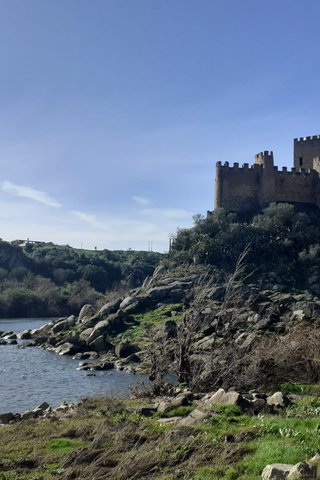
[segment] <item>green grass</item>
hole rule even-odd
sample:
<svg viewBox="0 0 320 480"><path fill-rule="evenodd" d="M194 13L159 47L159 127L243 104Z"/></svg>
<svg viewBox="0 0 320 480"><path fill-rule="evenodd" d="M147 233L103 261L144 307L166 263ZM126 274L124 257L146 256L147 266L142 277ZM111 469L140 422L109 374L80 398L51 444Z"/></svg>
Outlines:
<svg viewBox="0 0 320 480"><path fill-rule="evenodd" d="M75 440L67 438L56 438L58 439L53 439L48 441L45 445L45 448L50 451L57 451L66 453L76 448L82 447L86 445L86 442L80 441Z"/></svg>
<svg viewBox="0 0 320 480"><path fill-rule="evenodd" d="M133 341L141 341L145 343L147 334L149 330L156 326L164 323L168 320L180 321L183 314L182 310L183 308L182 304L172 304L168 305L164 305L158 308L142 313L133 315L136 324L129 327L124 334L118 337L119 341L123 337ZM178 313L172 317L170 315L170 311L175 311Z"/></svg>
<svg viewBox="0 0 320 480"><path fill-rule="evenodd" d="M182 417L187 415L193 411L195 407L193 406L180 406L178 407L174 407L166 411L159 414L159 418L163 418Z"/></svg>
<svg viewBox="0 0 320 480"><path fill-rule="evenodd" d="M32 480L39 478L46 480L63 477L82 479L93 478L98 474L97 467L104 478L135 478L161 480L175 480L179 478L189 480L260 480L263 468L270 463L296 463L310 458L320 450L320 418L318 414L319 398L303 398L297 406L285 408L282 413L253 416L243 414L236 406L215 406L211 416L207 421L193 427L185 427L178 423L162 424L157 413L152 417L142 417L135 411L147 402L143 400L123 401L102 398L86 400L74 416L55 421L43 420L26 422L2 427L0 439L0 480ZM186 416L195 406L173 407L165 416ZM28 467L26 460L31 462Z"/></svg>

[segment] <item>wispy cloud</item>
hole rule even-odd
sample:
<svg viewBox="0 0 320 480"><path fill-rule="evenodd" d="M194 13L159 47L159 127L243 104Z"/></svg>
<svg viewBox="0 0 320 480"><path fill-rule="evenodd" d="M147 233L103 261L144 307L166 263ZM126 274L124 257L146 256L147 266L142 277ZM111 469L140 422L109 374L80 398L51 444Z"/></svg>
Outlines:
<svg viewBox="0 0 320 480"><path fill-rule="evenodd" d="M147 209L142 209L141 212L143 215L150 216L157 218L160 216L165 218L172 219L180 220L185 219L192 218L192 213L186 210L182 209L154 209L151 208Z"/></svg>
<svg viewBox="0 0 320 480"><path fill-rule="evenodd" d="M76 210L71 210L70 213L78 218L84 222L97 229L104 230L106 229L106 224L103 222L98 220L94 215L84 212Z"/></svg>
<svg viewBox="0 0 320 480"><path fill-rule="evenodd" d="M145 206L150 205L151 201L145 197L141 196L133 196L132 199L137 203L140 205Z"/></svg>
<svg viewBox="0 0 320 480"><path fill-rule="evenodd" d="M57 201L46 193L42 191L31 188L31 187L13 184L12 182L6 180L1 183L2 190L15 196L27 198L31 199L35 201L43 204L47 206L58 208L58 207L62 207L62 204Z"/></svg>

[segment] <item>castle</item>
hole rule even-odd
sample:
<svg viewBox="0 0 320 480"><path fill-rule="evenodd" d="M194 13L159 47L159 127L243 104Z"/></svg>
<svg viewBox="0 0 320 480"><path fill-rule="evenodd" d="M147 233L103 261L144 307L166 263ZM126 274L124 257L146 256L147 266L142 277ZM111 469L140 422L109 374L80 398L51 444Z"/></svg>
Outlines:
<svg viewBox="0 0 320 480"><path fill-rule="evenodd" d="M215 195L215 208L223 208L228 211L235 212L255 211L264 208L273 202L286 202L290 203L314 205L320 208L320 135L294 139L294 166L289 172L285 166L280 170L274 165L273 152L266 151L256 154L253 166L245 162L240 168L238 162L230 167L228 162L216 164Z"/></svg>

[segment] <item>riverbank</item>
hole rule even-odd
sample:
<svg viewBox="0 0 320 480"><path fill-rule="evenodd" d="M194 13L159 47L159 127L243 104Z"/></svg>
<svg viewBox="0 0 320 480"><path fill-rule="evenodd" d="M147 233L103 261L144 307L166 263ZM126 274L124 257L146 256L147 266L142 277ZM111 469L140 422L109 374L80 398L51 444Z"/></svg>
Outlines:
<svg viewBox="0 0 320 480"><path fill-rule="evenodd" d="M194 395L186 391L176 391L173 396L158 398L138 398L122 401L109 398L90 398L63 412L52 414L47 418L26 420L17 424L1 426L0 445L0 475L2 480L31 479L40 478L44 480L59 479L64 480L93 478L118 480L133 479L175 480L194 479L258 480L267 464L281 463L292 464L311 459L319 451L319 439L318 428L320 404L316 396L319 386L287 386L287 390L296 390L288 404L286 399L282 407L279 395L273 405L261 402L258 410L251 409L244 400L246 396L231 392L220 395L221 391L203 395ZM320 462L316 456L312 463Z"/></svg>

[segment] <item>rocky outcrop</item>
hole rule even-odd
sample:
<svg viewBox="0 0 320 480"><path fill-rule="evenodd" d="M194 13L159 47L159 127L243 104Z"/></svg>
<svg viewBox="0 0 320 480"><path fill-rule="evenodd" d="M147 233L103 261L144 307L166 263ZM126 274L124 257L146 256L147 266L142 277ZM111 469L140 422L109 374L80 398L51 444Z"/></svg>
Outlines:
<svg viewBox="0 0 320 480"><path fill-rule="evenodd" d="M262 480L285 480L283 479L292 480L317 480L317 471L316 467L309 464L305 462L301 462L295 465L289 464L273 464L267 465L264 469L262 473Z"/></svg>
<svg viewBox="0 0 320 480"><path fill-rule="evenodd" d="M14 332L1 332L0 344L13 344L23 338L30 339L37 346L48 349L62 355L79 355L83 358L92 358L93 352L104 360L112 362L117 368L128 368L129 364L138 369L149 368L151 364L177 372L180 380L194 383L198 389L207 390L214 386L244 388L258 388L282 382L277 375L283 370L283 377L304 382L303 373L311 370L302 366L301 361L306 361L311 349L293 359L291 368L289 358L286 366L284 360L277 369L279 351L274 348L289 334L301 325L300 335L309 330L316 335L320 324L320 299L307 292L283 292L276 288L263 290L257 285L238 282L227 286L221 277L204 266L180 267L171 269L161 265L144 283L142 287L131 290L126 295L110 300L97 311L90 305L84 305L78 316L62 318L33 331L23 332L18 340L14 338ZM172 305L172 310L168 312L168 317L149 327L148 338L126 336L126 332L141 322L141 315L165 305ZM288 345L288 353L293 355L296 350L293 333ZM176 316L175 303L185 310L182 318ZM153 358L161 350L161 359ZM153 348L146 348L149 342L153 342ZM316 377L316 371L312 380L319 381ZM301 346L301 337L296 343ZM292 369L286 373L284 367ZM141 349L146 352L140 356ZM297 365L295 372L291 370Z"/></svg>

